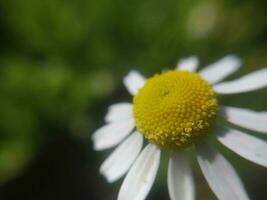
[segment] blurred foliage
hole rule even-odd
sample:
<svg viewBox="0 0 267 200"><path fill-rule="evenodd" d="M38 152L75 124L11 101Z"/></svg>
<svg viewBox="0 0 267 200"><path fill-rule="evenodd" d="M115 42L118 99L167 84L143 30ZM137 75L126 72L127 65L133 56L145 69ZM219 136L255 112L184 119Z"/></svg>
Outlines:
<svg viewBox="0 0 267 200"><path fill-rule="evenodd" d="M110 99L115 99L119 96L125 99L127 94L120 82L122 77L130 69L135 68L148 75L174 66L178 58L195 54L200 56L202 65L209 63L228 53L236 53L242 57L246 66L262 66L267 64L267 3L262 0L224 0L181 0L177 1L141 0L132 1L116 0L83 1L59 0L1 0L0 5L0 111L0 183L8 180L21 171L36 154L45 142L59 132L69 134L75 137L89 138L88 130L93 130L98 122L99 113L103 113L105 106ZM245 68L249 71L256 68Z"/></svg>

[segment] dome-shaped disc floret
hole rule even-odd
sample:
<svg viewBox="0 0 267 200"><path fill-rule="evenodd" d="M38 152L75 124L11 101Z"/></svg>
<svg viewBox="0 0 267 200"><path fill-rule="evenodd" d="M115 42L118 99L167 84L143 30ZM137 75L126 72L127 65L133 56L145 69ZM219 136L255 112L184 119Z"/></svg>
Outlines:
<svg viewBox="0 0 267 200"><path fill-rule="evenodd" d="M215 120L218 106L216 96L212 88L207 81L203 80L199 74L187 71L169 71L167 72L153 77L147 80L143 88L139 90L138 94L134 98L134 117L138 131L144 135L148 140L164 148L169 148L173 149L178 148L184 148L196 141L200 137L207 135Z"/></svg>

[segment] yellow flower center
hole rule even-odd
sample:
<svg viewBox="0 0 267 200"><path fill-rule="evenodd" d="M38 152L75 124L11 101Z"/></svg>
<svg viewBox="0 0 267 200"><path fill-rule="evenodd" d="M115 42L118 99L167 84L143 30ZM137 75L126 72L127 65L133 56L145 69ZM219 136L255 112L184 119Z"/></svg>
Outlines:
<svg viewBox="0 0 267 200"><path fill-rule="evenodd" d="M174 149L187 147L199 138L208 134L210 129L214 123L216 117L218 105L215 93L207 81L203 80L199 74L187 71L169 71L167 72L153 77L147 80L143 88L139 90L138 94L134 98L134 117L136 124L137 130L145 136L149 141L158 145L164 148Z"/></svg>

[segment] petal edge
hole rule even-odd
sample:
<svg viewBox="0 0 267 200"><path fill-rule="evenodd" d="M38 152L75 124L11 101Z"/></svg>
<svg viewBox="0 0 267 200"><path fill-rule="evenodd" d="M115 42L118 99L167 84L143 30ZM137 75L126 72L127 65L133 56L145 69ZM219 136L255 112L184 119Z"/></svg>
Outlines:
<svg viewBox="0 0 267 200"><path fill-rule="evenodd" d="M126 176L119 191L118 200L141 200L145 199L149 192L154 182L159 167L160 161L160 151L156 146L152 144L148 144L139 156L135 162Z"/></svg>
<svg viewBox="0 0 267 200"><path fill-rule="evenodd" d="M204 143L197 146L198 156L197 155L198 162L203 173L209 185L217 197L218 199L237 200L250 200L246 192L240 179L235 171L229 162L218 152L213 148Z"/></svg>
<svg viewBox="0 0 267 200"><path fill-rule="evenodd" d="M168 188L171 200L181 200L179 199L188 200L194 200L195 198L195 191L193 178L190 164L189 163L185 156L181 153L173 153L169 161L168 170Z"/></svg>

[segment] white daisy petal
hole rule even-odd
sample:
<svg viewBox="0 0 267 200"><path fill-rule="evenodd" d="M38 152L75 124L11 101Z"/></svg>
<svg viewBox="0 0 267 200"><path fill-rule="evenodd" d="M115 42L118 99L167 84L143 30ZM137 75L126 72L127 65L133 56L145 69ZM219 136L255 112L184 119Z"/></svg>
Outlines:
<svg viewBox="0 0 267 200"><path fill-rule="evenodd" d="M118 200L144 200L149 192L152 186L156 176L159 167L160 161L160 151L156 146L152 144L148 144L139 156L135 162L126 176L123 182L119 192Z"/></svg>
<svg viewBox="0 0 267 200"><path fill-rule="evenodd" d="M169 161L168 170L168 185L169 193L171 200L191 200L195 199L195 191L193 179L190 165L184 154L180 153L174 153L171 157Z"/></svg>
<svg viewBox="0 0 267 200"><path fill-rule="evenodd" d="M126 76L125 78L124 76L123 82L130 94L135 95L138 93L139 89L143 87L145 83L145 78L138 72L133 70L129 72Z"/></svg>
<svg viewBox="0 0 267 200"><path fill-rule="evenodd" d="M213 84L218 82L224 79L224 78L238 70L241 65L241 60L237 57L233 55L229 55L212 64L206 67L202 70L200 72L203 78L209 81L209 82Z"/></svg>
<svg viewBox="0 0 267 200"><path fill-rule="evenodd" d="M133 105L130 103L119 103L111 105L108 109L108 111L105 117L105 120L107 123L121 120L128 119L132 118L132 113Z"/></svg>
<svg viewBox="0 0 267 200"><path fill-rule="evenodd" d="M237 200L248 200L249 198L244 188L240 179L231 165L220 153L203 142L202 144L197 146L198 155L197 158L201 169L209 185L214 192L218 199Z"/></svg>
<svg viewBox="0 0 267 200"><path fill-rule="evenodd" d="M244 158L249 160L260 165L267 167L267 142L251 135L245 133L237 130L224 128L222 127L218 127L217 133L217 137L220 142L233 151Z"/></svg>
<svg viewBox="0 0 267 200"><path fill-rule="evenodd" d="M103 163L100 168L100 173L103 174L110 183L115 181L122 177L128 170L140 152L142 147L143 142L143 138L141 134L137 132L134 132L122 143L116 148L113 152Z"/></svg>
<svg viewBox="0 0 267 200"><path fill-rule="evenodd" d="M238 108L232 107L222 107L220 114L224 117L226 118L226 120L241 127L245 128L262 133L267 133L267 112L257 112L247 109Z"/></svg>
<svg viewBox="0 0 267 200"><path fill-rule="evenodd" d="M263 88L267 86L267 68L263 68L265 69L259 70L257 71L244 76L238 79L233 81L225 82L215 85L214 88L215 91L220 94L227 94L240 93L247 92Z"/></svg>
<svg viewBox="0 0 267 200"><path fill-rule="evenodd" d="M130 120L125 120L121 122L114 122L106 125L96 130L92 136L93 143L95 151L96 150L102 150L110 148L115 146L119 143L132 131L135 126L134 120L132 119L128 119Z"/></svg>
<svg viewBox="0 0 267 200"><path fill-rule="evenodd" d="M196 71L198 66L199 62L198 58L196 56L193 56L186 58L179 60L179 61L176 68L177 70L181 70Z"/></svg>

